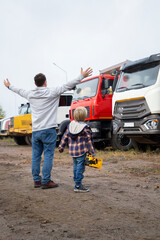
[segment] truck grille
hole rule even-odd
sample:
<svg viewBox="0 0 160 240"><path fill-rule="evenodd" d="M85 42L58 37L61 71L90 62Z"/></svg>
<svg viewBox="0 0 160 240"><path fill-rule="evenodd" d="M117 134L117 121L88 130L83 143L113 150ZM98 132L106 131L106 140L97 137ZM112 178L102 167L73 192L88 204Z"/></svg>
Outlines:
<svg viewBox="0 0 160 240"><path fill-rule="evenodd" d="M145 99L143 98L144 99L140 98L142 99L127 100L127 101L116 102L115 107L114 114L115 118L121 119L138 119L146 116L150 114L150 111Z"/></svg>

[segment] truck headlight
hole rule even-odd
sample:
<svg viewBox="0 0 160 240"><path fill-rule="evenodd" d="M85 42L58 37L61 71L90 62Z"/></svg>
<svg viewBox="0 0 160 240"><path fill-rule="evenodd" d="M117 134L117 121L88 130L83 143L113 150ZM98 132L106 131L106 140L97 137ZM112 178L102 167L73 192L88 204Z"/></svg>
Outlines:
<svg viewBox="0 0 160 240"><path fill-rule="evenodd" d="M99 129L97 128L91 128L92 132L99 132Z"/></svg>
<svg viewBox="0 0 160 240"><path fill-rule="evenodd" d="M151 119L153 120L149 120L143 125L149 130L153 130L157 129L158 124L158 120L156 119Z"/></svg>
<svg viewBox="0 0 160 240"><path fill-rule="evenodd" d="M113 122L113 132L116 133L118 129L118 125L114 120Z"/></svg>

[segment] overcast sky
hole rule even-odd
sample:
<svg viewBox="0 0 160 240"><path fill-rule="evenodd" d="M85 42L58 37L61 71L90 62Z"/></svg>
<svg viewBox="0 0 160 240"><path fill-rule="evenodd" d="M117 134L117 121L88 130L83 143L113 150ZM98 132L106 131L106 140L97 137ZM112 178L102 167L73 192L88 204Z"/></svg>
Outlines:
<svg viewBox="0 0 160 240"><path fill-rule="evenodd" d="M5 88L3 84L3 80L8 78L12 85L29 90L35 88L33 79L36 74L41 72L45 74L47 78L48 86L52 87L66 82L66 73L54 65L53 62L66 71L68 80L70 80L78 75L81 67L86 68L90 66L94 70L93 75L98 75L100 70L127 60L135 60L146 57L152 54L160 52L160 33L159 29L160 17L160 0L0 0L0 100L0 104L6 113L6 117L18 114L18 107L27 101Z"/></svg>

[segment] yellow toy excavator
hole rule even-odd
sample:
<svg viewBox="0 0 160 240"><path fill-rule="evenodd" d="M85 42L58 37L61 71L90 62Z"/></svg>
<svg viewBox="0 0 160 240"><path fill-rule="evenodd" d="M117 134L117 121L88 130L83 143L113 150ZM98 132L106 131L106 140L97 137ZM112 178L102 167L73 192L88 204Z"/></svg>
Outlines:
<svg viewBox="0 0 160 240"><path fill-rule="evenodd" d="M94 157L93 157L89 154L87 154L85 160L85 165L87 166L94 167L100 169L101 169L102 165L103 159L98 158Z"/></svg>

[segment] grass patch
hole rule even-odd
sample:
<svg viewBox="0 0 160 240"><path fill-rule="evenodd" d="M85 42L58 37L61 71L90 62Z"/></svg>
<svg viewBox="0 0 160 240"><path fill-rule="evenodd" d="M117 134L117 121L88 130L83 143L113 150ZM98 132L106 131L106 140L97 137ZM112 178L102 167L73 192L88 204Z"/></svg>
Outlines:
<svg viewBox="0 0 160 240"><path fill-rule="evenodd" d="M0 139L0 142L15 143L14 139L10 137L2 137L4 138Z"/></svg>
<svg viewBox="0 0 160 240"><path fill-rule="evenodd" d="M129 172L131 174L135 176L143 177L151 175L155 175L160 174L160 166L158 166L154 165L156 166L146 167L140 168L136 167L128 168L130 167L125 167L125 172Z"/></svg>

